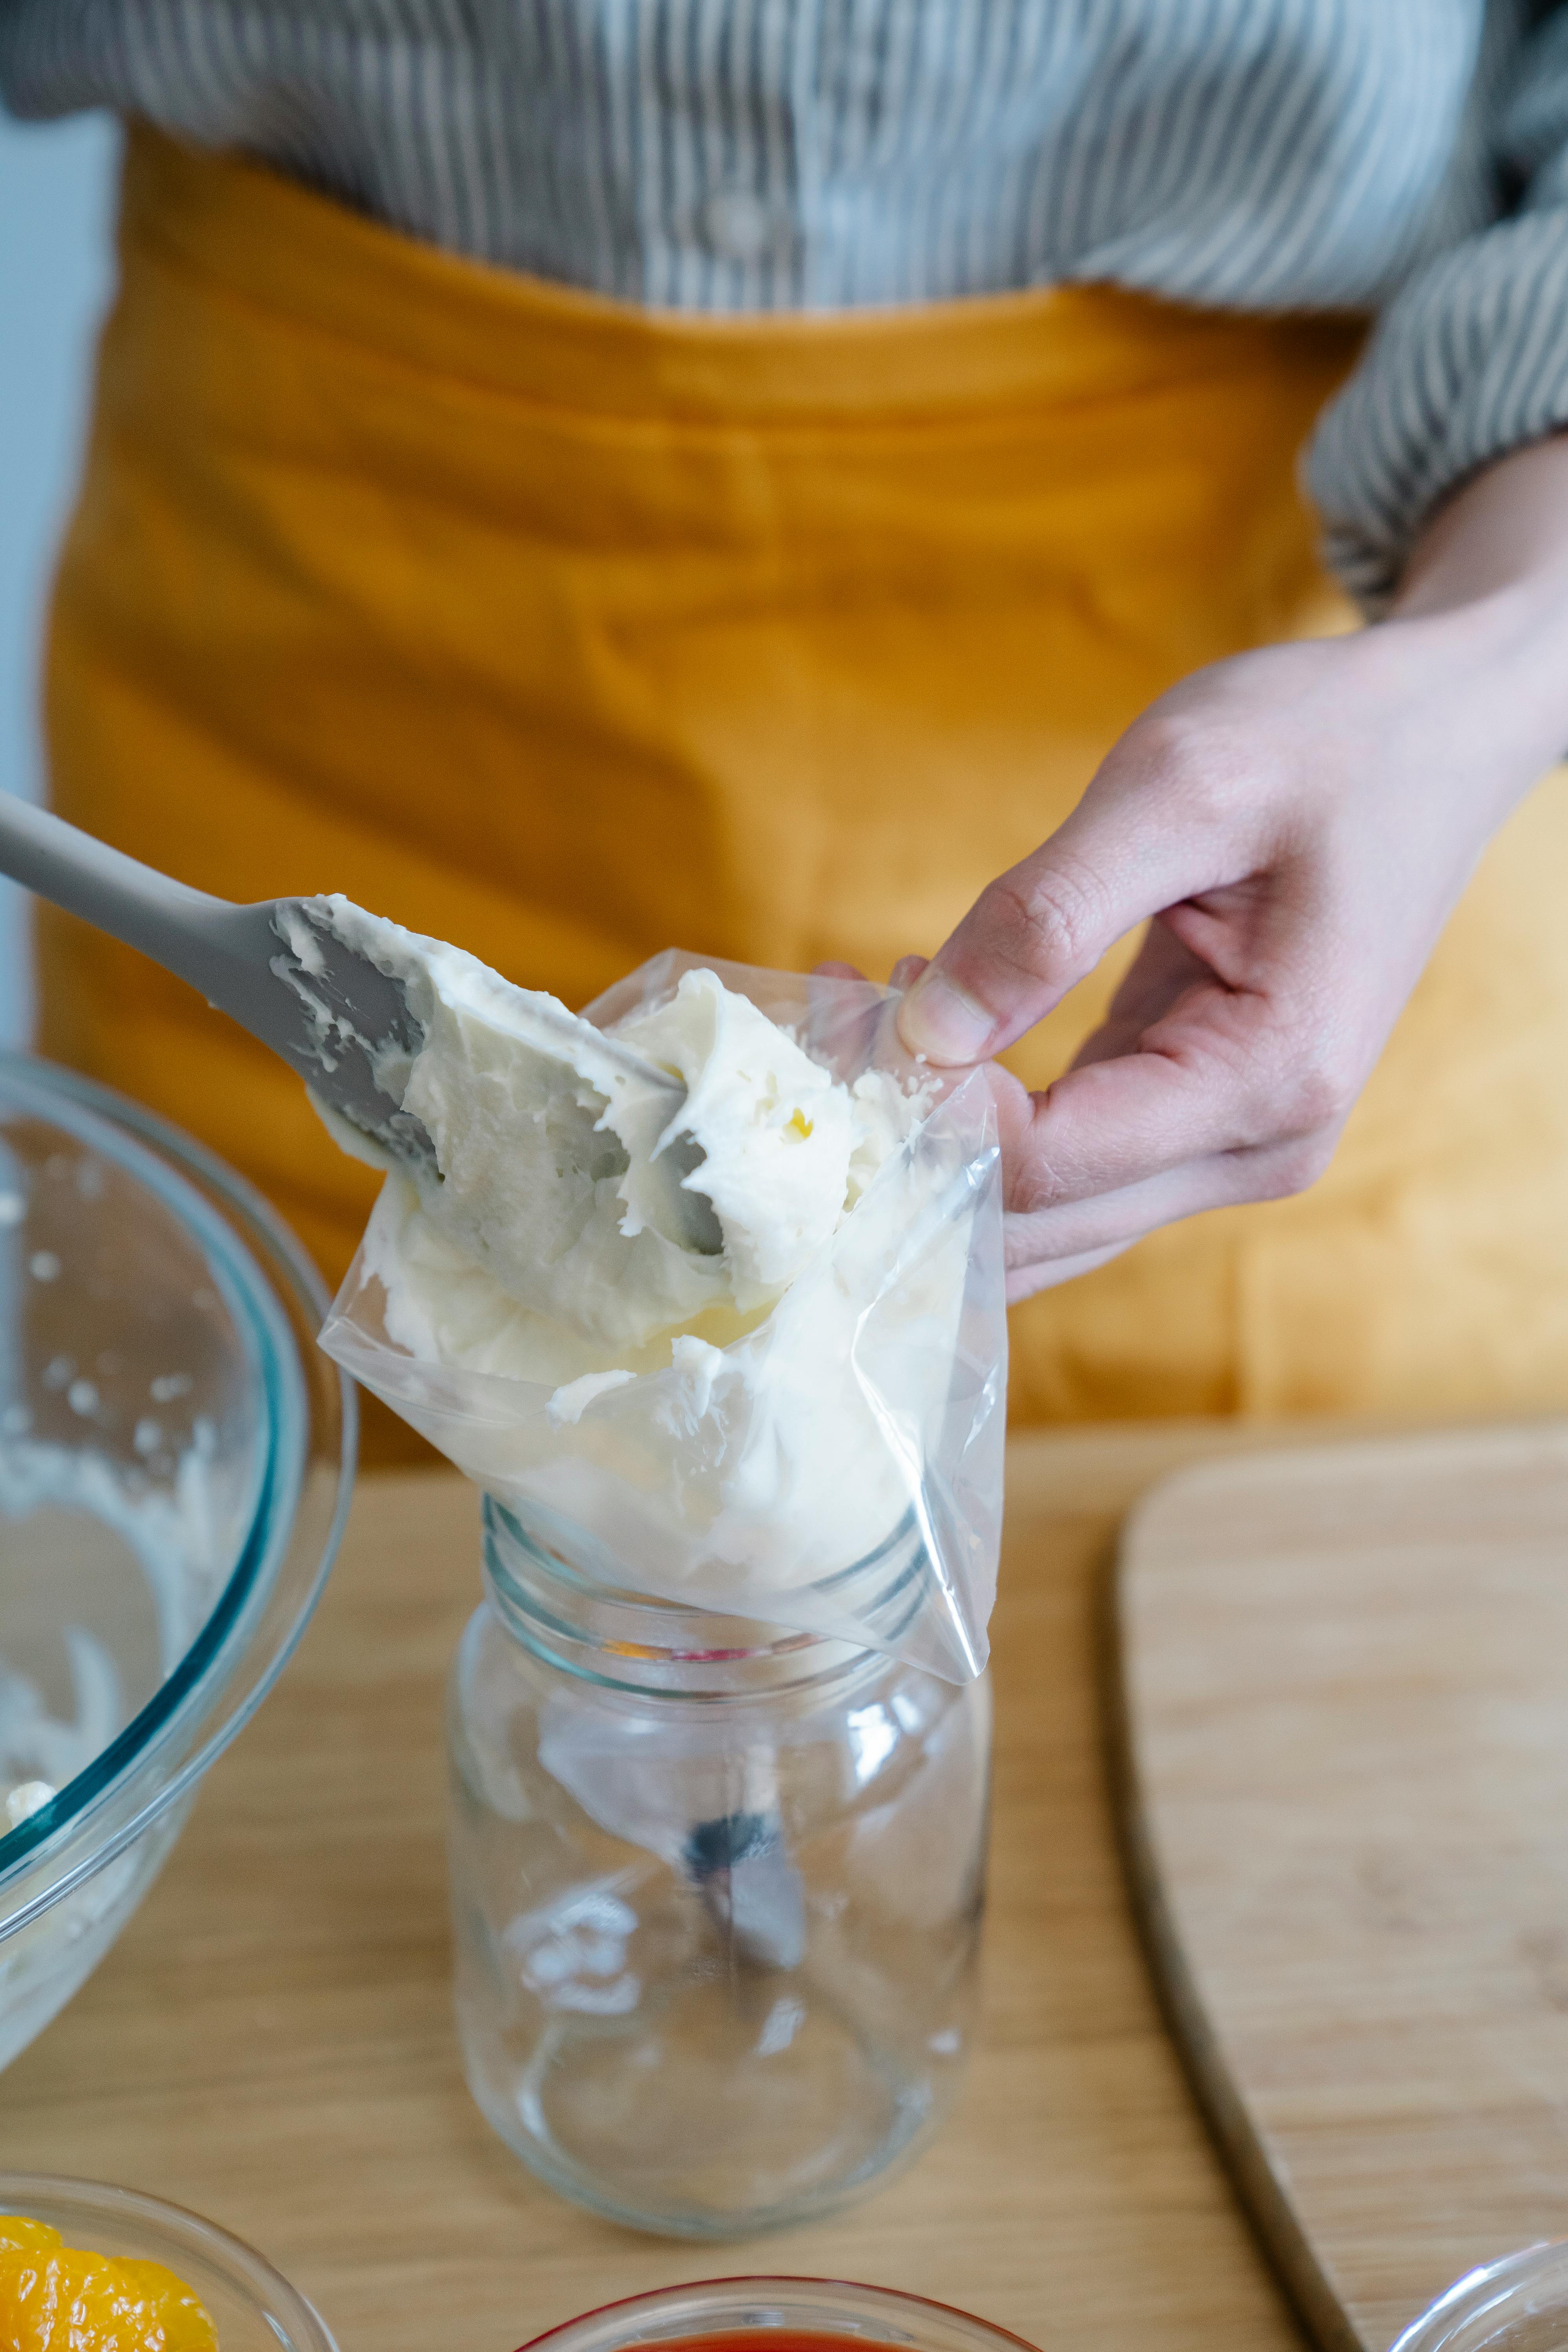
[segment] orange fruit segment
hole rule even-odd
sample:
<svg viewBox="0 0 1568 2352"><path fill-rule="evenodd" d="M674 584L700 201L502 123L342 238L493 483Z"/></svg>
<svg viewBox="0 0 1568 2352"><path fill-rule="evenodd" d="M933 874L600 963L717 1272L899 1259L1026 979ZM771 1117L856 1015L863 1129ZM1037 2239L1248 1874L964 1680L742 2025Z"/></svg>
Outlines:
<svg viewBox="0 0 1568 2352"><path fill-rule="evenodd" d="M65 2245L58 2230L25 2217L0 2214L0 2352L218 2352L212 2322L198 2298L174 2273L150 2260L117 2259Z"/></svg>

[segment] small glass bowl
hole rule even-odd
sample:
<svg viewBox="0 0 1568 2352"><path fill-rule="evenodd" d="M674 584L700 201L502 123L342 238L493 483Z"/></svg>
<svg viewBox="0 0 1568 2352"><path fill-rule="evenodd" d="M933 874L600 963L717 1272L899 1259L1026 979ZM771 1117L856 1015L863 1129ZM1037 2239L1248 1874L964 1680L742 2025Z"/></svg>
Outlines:
<svg viewBox="0 0 1568 2352"><path fill-rule="evenodd" d="M1501 2257L1462 2276L1397 2338L1390 2352L1562 2352L1568 2340L1568 2241L1546 2242Z"/></svg>
<svg viewBox="0 0 1568 2352"><path fill-rule="evenodd" d="M105 2184L40 2175L0 2173L0 2212L26 2216L58 2229L66 2244L117 2257L154 2261L176 2274L200 2299L211 2317L223 2352L338 2352L334 2339L311 2305L249 2246L193 2212L143 2194Z"/></svg>
<svg viewBox="0 0 1568 2352"><path fill-rule="evenodd" d="M691 2283L618 2302L566 2323L521 2348L525 2352L621 2352L687 2339L725 2338L755 2332L759 2352L767 2352L768 2331L838 2338L865 2347L894 2347L903 2352L1034 2352L1022 2338L943 2305L891 2290L847 2282L784 2277L750 2277Z"/></svg>

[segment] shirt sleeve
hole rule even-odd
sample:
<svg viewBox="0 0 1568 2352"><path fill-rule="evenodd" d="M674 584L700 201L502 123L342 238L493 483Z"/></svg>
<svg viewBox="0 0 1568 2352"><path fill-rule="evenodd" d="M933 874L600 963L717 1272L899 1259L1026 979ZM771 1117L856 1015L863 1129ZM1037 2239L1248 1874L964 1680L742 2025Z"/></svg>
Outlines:
<svg viewBox="0 0 1568 2352"><path fill-rule="evenodd" d="M1358 369L1321 417L1306 454L1304 481L1323 521L1325 559L1344 585L1373 617L1388 605L1415 537L1446 496L1473 473L1513 449L1568 425L1568 6L1562 6L1531 37L1501 110L1494 146L1500 180L1517 193L1508 216L1425 262L1380 314Z"/></svg>

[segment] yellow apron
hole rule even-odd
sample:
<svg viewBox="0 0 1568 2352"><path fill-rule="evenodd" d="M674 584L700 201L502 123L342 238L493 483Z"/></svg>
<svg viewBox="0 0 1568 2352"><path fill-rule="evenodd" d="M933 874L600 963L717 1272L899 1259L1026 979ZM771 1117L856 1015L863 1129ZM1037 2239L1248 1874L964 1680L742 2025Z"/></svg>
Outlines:
<svg viewBox="0 0 1568 2352"><path fill-rule="evenodd" d="M1152 697L1194 666L1257 642L1342 624L1316 570L1292 461L1355 345L1350 324L1203 315L1094 288L873 313L728 321L647 313L468 264L403 238L263 171L134 132L125 172L121 289L103 343L91 452L55 600L47 698L56 806L76 822L197 886L239 898L333 888L578 1003L665 943L782 968L847 957L880 977L904 950L931 950L983 885L1058 824L1116 735ZM1568 793L1555 776L1511 823L1451 924L1323 1182L1304 1198L1194 1220L1014 1314L1014 1413L1023 1417L1324 1410L1446 1412L1568 1404ZM352 1250L374 1180L333 1151L288 1072L176 982L119 946L47 914L40 932L42 1048L154 1104L255 1176L336 1277ZM1104 1003L1126 949L1009 1057L1037 1085L1058 1072Z"/></svg>

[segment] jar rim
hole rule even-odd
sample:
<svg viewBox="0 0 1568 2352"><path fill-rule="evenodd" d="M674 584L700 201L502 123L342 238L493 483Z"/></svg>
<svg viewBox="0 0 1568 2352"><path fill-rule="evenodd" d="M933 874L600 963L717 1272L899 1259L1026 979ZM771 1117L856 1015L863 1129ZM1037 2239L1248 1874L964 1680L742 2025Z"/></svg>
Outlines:
<svg viewBox="0 0 1568 2352"><path fill-rule="evenodd" d="M856 1617L880 1616L886 1638L873 1646L863 1639L747 1618L606 1582L592 1572L590 1538L574 1546L574 1530L551 1514L529 1512L488 1492L482 1502L482 1564L487 1592L502 1624L542 1663L585 1680L643 1696L732 1701L762 1689L773 1696L821 1686L889 1661L898 1640L920 1608L925 1549L912 1508L873 1551L813 1587L828 1614L847 1590L866 1594L855 1608Z"/></svg>

